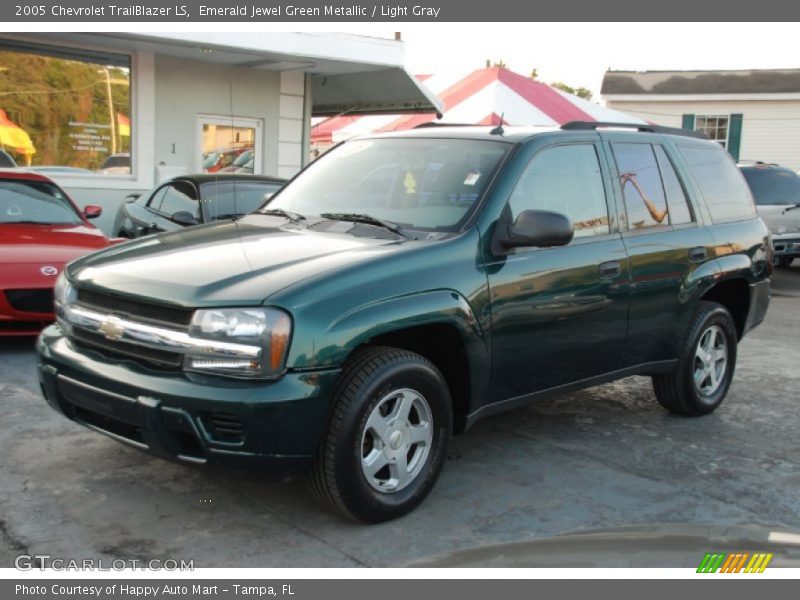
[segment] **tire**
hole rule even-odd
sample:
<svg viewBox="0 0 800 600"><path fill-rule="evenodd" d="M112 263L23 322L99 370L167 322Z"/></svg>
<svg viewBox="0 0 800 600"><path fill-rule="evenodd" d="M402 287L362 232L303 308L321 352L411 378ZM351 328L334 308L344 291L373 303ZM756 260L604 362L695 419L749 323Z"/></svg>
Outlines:
<svg viewBox="0 0 800 600"><path fill-rule="evenodd" d="M778 256L775 261L777 266L781 268L789 268L792 264L795 257L791 256Z"/></svg>
<svg viewBox="0 0 800 600"><path fill-rule="evenodd" d="M671 374L653 376L653 386L657 400L664 408L673 413L690 416L699 416L711 413L719 406L727 394L734 374L737 350L737 333L732 317L725 307L713 302L701 301L690 325L677 366ZM702 344L706 352L700 350Z"/></svg>
<svg viewBox="0 0 800 600"><path fill-rule="evenodd" d="M331 509L348 518L367 523L376 523L396 518L409 512L421 503L432 489L443 466L452 435L452 407L449 392L443 376L429 360L413 352L387 347L374 347L359 351L347 362L333 398L331 413L310 478L311 491L316 498Z"/></svg>

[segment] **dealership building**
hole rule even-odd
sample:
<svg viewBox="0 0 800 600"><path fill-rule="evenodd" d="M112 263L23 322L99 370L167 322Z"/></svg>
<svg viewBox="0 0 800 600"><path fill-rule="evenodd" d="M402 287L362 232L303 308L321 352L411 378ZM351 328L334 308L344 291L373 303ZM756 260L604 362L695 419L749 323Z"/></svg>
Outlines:
<svg viewBox="0 0 800 600"><path fill-rule="evenodd" d="M131 193L141 193L172 176L203 171L212 173L224 169L291 178L308 161L311 116L441 110L440 102L403 68L403 42L390 39L325 33L40 33L28 35L0 34L0 109L4 112L10 135L0 140L2 147L21 166L30 166L58 181L80 205L97 204L105 209L97 224L110 235L117 207Z"/></svg>

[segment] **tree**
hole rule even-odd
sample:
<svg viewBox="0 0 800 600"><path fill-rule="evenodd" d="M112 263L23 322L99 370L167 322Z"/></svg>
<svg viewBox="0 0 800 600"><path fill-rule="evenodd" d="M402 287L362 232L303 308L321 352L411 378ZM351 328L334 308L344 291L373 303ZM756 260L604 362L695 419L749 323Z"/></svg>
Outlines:
<svg viewBox="0 0 800 600"><path fill-rule="evenodd" d="M553 87L587 100L592 100L592 94L590 90L584 87L574 88L562 82L554 82L550 84L552 88Z"/></svg>

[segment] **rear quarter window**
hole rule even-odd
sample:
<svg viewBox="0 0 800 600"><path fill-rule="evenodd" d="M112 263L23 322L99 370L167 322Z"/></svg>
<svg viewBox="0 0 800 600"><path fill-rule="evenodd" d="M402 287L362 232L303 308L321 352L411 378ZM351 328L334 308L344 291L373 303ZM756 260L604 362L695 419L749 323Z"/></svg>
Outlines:
<svg viewBox="0 0 800 600"><path fill-rule="evenodd" d="M756 212L751 193L743 176L724 149L710 145L706 146L680 145L679 149L700 189L713 221L718 222L741 220L754 217Z"/></svg>

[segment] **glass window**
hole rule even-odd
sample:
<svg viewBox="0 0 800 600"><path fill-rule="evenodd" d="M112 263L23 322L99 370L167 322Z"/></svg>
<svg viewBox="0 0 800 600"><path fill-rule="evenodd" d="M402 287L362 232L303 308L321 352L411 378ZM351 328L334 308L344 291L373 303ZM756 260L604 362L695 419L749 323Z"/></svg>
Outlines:
<svg viewBox="0 0 800 600"><path fill-rule="evenodd" d="M679 148L687 163L701 191L713 221L729 221L752 217L755 213L755 208L750 191L743 176L728 154L720 148L712 145L680 145Z"/></svg>
<svg viewBox="0 0 800 600"><path fill-rule="evenodd" d="M261 156L258 150L261 146L260 139L262 126L259 119L217 116L199 116L198 121L200 141L199 170L206 173L260 173Z"/></svg>
<svg viewBox="0 0 800 600"><path fill-rule="evenodd" d="M672 164L663 147L659 145L655 145L654 147L659 166L666 195L667 203L669 214L669 220L671 224L681 224L693 222L693 218L684 189Z"/></svg>
<svg viewBox="0 0 800 600"><path fill-rule="evenodd" d="M267 206L272 209L280 208L305 215L319 216L324 213L354 213L367 214L411 228L450 231L457 230L476 205L493 173L511 145L503 142L462 139L412 138L391 138L355 140L334 148L309 165L299 176L275 195Z"/></svg>
<svg viewBox="0 0 800 600"><path fill-rule="evenodd" d="M131 173L131 134L132 128L130 87L131 69L129 56L6 41L0 41L0 139L2 146L19 165L78 175L115 175Z"/></svg>
<svg viewBox="0 0 800 600"><path fill-rule="evenodd" d="M741 169L758 205L791 205L800 203L800 176L792 170L771 165L746 166Z"/></svg>
<svg viewBox="0 0 800 600"><path fill-rule="evenodd" d="M165 185L155 191L150 198L147 204L149 208L155 211L159 211L161 206L168 187L168 185Z"/></svg>
<svg viewBox="0 0 800 600"><path fill-rule="evenodd" d="M199 210L199 204L194 186L185 182L173 182L165 187L165 192L162 201L158 210L162 213L170 216L180 212L190 212L195 218L199 219L200 215Z"/></svg>
<svg viewBox="0 0 800 600"><path fill-rule="evenodd" d="M547 148L535 155L518 182L509 200L512 220L516 219L523 210L545 210L564 214L572 220L575 230L575 237L583 237L610 233L605 191L596 150L592 144L575 144Z"/></svg>
<svg viewBox="0 0 800 600"><path fill-rule="evenodd" d="M46 224L80 224L82 221L72 205L57 186L45 182L2 179L0 183L0 224L19 223Z"/></svg>
<svg viewBox="0 0 800 600"><path fill-rule="evenodd" d="M200 191L206 221L233 217L248 214L263 205L270 195L277 191L280 187L279 183L249 181L214 181L201 184Z"/></svg>
<svg viewBox="0 0 800 600"><path fill-rule="evenodd" d="M695 130L706 134L710 140L718 142L723 148L727 148L728 134L729 115L697 115L695 118Z"/></svg>
<svg viewBox="0 0 800 600"><path fill-rule="evenodd" d="M629 229L633 230L638 229L668 225L669 221L665 193L658 165L652 145L643 143L613 143L612 147L620 178L620 183L624 197Z"/></svg>

